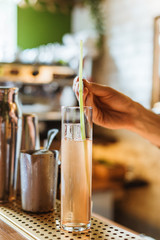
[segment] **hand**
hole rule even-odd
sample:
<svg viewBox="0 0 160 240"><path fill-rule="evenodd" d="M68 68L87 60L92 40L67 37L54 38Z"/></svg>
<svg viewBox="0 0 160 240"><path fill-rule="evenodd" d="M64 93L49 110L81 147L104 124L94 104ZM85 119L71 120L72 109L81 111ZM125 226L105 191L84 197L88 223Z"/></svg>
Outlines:
<svg viewBox="0 0 160 240"><path fill-rule="evenodd" d="M84 89L83 87L84 105L88 106L92 106L93 110L93 122L99 125L107 128L116 129L124 128L132 131L137 133L147 139L154 144L160 147L160 116L145 108L125 95L109 87L94 83L91 83L84 79L83 78ZM77 99L79 99L79 79L75 78L73 85L73 89L76 95Z"/></svg>
<svg viewBox="0 0 160 240"><path fill-rule="evenodd" d="M101 126L114 129L123 128L127 128L129 129L131 125L132 125L134 120L134 116L137 112L135 107L136 103L128 97L121 93L109 87L94 83L91 83L84 79L83 78L84 89L83 87L84 102L84 106L92 106L93 110L93 122ZM73 88L74 91L76 95L77 99L79 99L79 79L78 77L74 79Z"/></svg>

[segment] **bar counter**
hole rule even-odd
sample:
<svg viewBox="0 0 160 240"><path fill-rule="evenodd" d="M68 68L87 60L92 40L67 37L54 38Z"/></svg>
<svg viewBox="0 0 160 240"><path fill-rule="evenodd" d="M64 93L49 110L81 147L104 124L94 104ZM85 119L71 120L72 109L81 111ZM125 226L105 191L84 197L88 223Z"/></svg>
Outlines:
<svg viewBox="0 0 160 240"><path fill-rule="evenodd" d="M66 231L61 230L60 225L60 203L58 200L56 203L56 209L54 212L46 213L42 213L38 214L28 213L21 210L21 206L19 201L16 202L3 204L0 205L0 240L10 240L14 239L19 240L31 239L44 240L61 239L76 240L80 239L87 240L94 240L98 239L109 240L119 240L117 239L126 240L141 240L140 236L134 232L107 219L97 215L93 214L91 221L91 228L88 232L78 233L64 232Z"/></svg>

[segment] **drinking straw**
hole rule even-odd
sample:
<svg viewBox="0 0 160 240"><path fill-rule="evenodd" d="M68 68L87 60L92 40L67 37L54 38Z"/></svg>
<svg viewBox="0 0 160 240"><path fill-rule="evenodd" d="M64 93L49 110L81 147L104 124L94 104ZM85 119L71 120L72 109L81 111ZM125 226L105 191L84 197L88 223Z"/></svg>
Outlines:
<svg viewBox="0 0 160 240"><path fill-rule="evenodd" d="M83 63L83 43L81 39L80 44L80 56L79 71L79 98L80 114L80 120L81 134L82 140L85 140L86 138L85 131L84 116L83 98L83 84L82 79Z"/></svg>
<svg viewBox="0 0 160 240"><path fill-rule="evenodd" d="M83 83L82 79L83 63L83 43L81 39L80 44L80 55L79 72L79 98L80 114L80 121L81 133L82 141L84 141L84 149L85 163L86 177L87 179L88 189L89 195L90 193L90 181L88 165L87 158L88 160L88 151L86 138L85 129L84 118L84 114L83 97Z"/></svg>

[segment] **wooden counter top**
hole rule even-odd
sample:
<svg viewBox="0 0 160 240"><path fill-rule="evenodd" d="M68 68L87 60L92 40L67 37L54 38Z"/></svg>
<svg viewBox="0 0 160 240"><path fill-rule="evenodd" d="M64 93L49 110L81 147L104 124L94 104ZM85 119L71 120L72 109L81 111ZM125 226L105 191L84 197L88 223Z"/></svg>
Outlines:
<svg viewBox="0 0 160 240"><path fill-rule="evenodd" d="M0 239L3 240L25 240L28 238L26 238L18 232L15 230L10 226L0 219Z"/></svg>

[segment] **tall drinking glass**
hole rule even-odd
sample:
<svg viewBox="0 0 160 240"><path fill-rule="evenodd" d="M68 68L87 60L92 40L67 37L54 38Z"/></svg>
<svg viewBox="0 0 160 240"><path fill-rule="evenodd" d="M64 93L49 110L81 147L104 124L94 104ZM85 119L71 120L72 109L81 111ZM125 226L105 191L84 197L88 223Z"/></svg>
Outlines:
<svg viewBox="0 0 160 240"><path fill-rule="evenodd" d="M85 129L86 139L82 140L81 134L80 115L80 107L62 107L62 125L61 148L61 226L64 230L71 231L77 231L77 232L86 230L90 228L91 210L91 191L92 169L92 107L84 107L84 115Z"/></svg>

